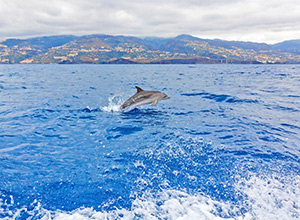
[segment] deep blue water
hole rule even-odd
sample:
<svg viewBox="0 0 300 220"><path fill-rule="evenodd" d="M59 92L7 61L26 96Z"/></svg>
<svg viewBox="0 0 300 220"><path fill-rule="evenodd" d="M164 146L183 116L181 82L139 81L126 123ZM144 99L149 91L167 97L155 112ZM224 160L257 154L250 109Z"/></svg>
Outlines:
<svg viewBox="0 0 300 220"><path fill-rule="evenodd" d="M300 65L0 65L0 219L188 219L300 219ZM160 90L172 98L161 101L155 106L148 105L122 112L116 111L122 102L134 94L136 85L146 90Z"/></svg>

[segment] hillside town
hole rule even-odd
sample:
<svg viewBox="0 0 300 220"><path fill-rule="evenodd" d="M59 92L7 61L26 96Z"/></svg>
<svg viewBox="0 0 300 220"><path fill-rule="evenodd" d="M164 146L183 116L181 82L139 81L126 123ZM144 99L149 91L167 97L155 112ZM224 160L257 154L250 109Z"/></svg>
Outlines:
<svg viewBox="0 0 300 220"><path fill-rule="evenodd" d="M188 36L180 36L175 38L165 39L144 39L132 37L101 35L92 35L80 37L54 36L19 40L21 39L10 39L0 42L0 64L77 64L81 63L100 64L125 63L125 64L170 63L201 63L228 64L232 63L241 64L273 64L300 63L300 55L296 53L282 51L265 44L239 42L238 46L236 42L209 40L205 40ZM64 41L61 43L57 42Z"/></svg>

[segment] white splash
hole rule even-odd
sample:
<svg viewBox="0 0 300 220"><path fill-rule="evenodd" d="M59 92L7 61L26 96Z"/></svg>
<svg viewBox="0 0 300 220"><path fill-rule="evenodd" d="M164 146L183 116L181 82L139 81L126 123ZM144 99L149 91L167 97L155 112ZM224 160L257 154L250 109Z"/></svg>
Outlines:
<svg viewBox="0 0 300 220"><path fill-rule="evenodd" d="M122 100L121 96L115 95L116 96L109 97L108 101L108 105L103 107L101 107L99 108L103 111L110 112L121 112L121 109L120 108L123 102L123 98Z"/></svg>

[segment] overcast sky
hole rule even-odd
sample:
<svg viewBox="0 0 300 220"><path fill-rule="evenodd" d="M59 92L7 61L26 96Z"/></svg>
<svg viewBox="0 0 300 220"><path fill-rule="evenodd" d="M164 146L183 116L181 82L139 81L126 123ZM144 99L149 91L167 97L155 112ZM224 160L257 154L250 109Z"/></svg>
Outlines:
<svg viewBox="0 0 300 220"><path fill-rule="evenodd" d="M68 34L78 35L95 34L172 37L182 34L188 34L203 38L218 38L226 40L237 40L272 43L293 39L300 39L300 5L299 0L187 0L73 0L0 0L0 41L9 38L24 38L36 36Z"/></svg>

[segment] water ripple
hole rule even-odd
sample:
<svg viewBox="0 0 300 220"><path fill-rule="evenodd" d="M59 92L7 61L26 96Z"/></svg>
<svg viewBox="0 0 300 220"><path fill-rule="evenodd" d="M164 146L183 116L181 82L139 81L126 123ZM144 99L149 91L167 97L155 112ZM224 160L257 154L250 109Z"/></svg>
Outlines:
<svg viewBox="0 0 300 220"><path fill-rule="evenodd" d="M237 103L258 103L258 100L246 99L241 99L237 97L232 96L224 94L215 94L203 92L201 93L182 93L181 95L185 96L189 96L193 97L196 96L200 96L205 99L209 99L218 102Z"/></svg>

